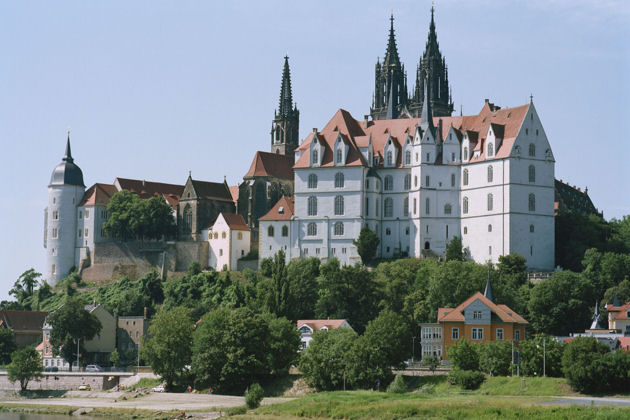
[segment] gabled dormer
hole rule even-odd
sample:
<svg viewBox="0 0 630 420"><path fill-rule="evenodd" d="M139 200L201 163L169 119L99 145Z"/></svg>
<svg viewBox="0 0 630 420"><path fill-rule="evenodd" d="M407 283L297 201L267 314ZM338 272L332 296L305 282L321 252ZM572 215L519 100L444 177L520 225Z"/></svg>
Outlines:
<svg viewBox="0 0 630 420"><path fill-rule="evenodd" d="M555 163L555 159L541 122L535 108L532 99L522 122L512 149L512 155L516 155L515 152L516 146L520 146L520 157L525 158L545 160Z"/></svg>
<svg viewBox="0 0 630 420"><path fill-rule="evenodd" d="M420 144L420 148L419 152L421 157L420 158L421 163L427 164L431 164L435 163L438 153L438 149L435 135L433 130L428 129L424 131L422 139Z"/></svg>
<svg viewBox="0 0 630 420"><path fill-rule="evenodd" d="M386 142L384 149L384 167L396 167L397 158L397 154L398 150L394 141L390 133Z"/></svg>
<svg viewBox="0 0 630 420"><path fill-rule="evenodd" d="M337 138L334 145L334 166L341 166L345 165L349 148L343 138L341 134L338 134Z"/></svg>
<svg viewBox="0 0 630 420"><path fill-rule="evenodd" d="M420 145L423 135L422 128L421 130L420 126L416 125L414 132L413 144L416 145Z"/></svg>
<svg viewBox="0 0 630 420"><path fill-rule="evenodd" d="M466 163L470 161L473 157L475 153L475 149L479 140L478 138L478 134L476 131L466 130L464 132L462 144L462 162Z"/></svg>
<svg viewBox="0 0 630 420"><path fill-rule="evenodd" d="M310 153L310 167L316 167L321 166L325 149L322 143L317 134L317 130L315 128L313 131L313 137L311 141L309 153Z"/></svg>
<svg viewBox="0 0 630 420"><path fill-rule="evenodd" d="M413 137L409 134L408 133L404 142L403 151L403 166L411 166L413 162Z"/></svg>
<svg viewBox="0 0 630 420"><path fill-rule="evenodd" d="M451 123L451 125L445 136L443 143L442 164L456 164L461 162L461 135L459 131L454 128Z"/></svg>
<svg viewBox="0 0 630 420"><path fill-rule="evenodd" d="M491 159L495 158L502 143L504 135L504 125L491 123L488 127L486 135L485 148L484 152L485 152L486 159Z"/></svg>

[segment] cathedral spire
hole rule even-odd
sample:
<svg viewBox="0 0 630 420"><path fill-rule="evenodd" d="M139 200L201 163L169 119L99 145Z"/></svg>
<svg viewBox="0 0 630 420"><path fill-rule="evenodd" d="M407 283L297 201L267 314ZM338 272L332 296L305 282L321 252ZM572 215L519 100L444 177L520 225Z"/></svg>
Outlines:
<svg viewBox="0 0 630 420"><path fill-rule="evenodd" d="M65 161L69 162L73 162L73 159L71 154L70 137L70 132L68 129L67 136L67 142L66 147L65 154L62 160Z"/></svg>
<svg viewBox="0 0 630 420"><path fill-rule="evenodd" d="M285 55L282 75L282 79L278 110L274 112L274 118L272 122L271 137L271 152L284 155L293 158L295 149L297 148L299 141L299 111L296 104L293 103L289 59L288 55Z"/></svg>
<svg viewBox="0 0 630 420"><path fill-rule="evenodd" d="M433 113L431 107L430 89L428 76L424 84L424 99L422 106L420 117L420 126L423 131L429 130L433 133L435 132L433 122Z"/></svg>
<svg viewBox="0 0 630 420"><path fill-rule="evenodd" d="M279 108L278 115L286 117L290 114L293 109L292 91L291 84L289 61L288 55L285 55L284 60L285 58L284 64L279 104Z"/></svg>
<svg viewBox="0 0 630 420"><path fill-rule="evenodd" d="M384 60L384 65L389 67L390 66L400 66L400 61L398 53L397 48L395 37L394 26L394 17L392 12L390 18L390 28L387 48Z"/></svg>

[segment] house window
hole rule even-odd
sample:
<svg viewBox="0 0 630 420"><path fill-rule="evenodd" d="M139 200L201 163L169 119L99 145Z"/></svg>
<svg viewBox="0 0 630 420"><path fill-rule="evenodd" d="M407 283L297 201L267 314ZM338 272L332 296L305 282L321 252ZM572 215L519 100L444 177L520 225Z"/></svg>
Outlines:
<svg viewBox="0 0 630 420"><path fill-rule="evenodd" d="M463 213L466 214L468 213L469 207L469 202L467 197L464 197L463 200L462 209L463 207Z"/></svg>
<svg viewBox="0 0 630 420"><path fill-rule="evenodd" d="M426 198L425 203L425 212L427 215L430 214L430 199L428 198Z"/></svg>
<svg viewBox="0 0 630 420"><path fill-rule="evenodd" d="M487 169L487 178L488 182L493 182L493 168L491 164Z"/></svg>
<svg viewBox="0 0 630 420"><path fill-rule="evenodd" d="M379 214L379 211L380 205L378 197L376 200L375 207L375 214L378 218Z"/></svg>
<svg viewBox="0 0 630 420"><path fill-rule="evenodd" d="M58 228L52 228L52 231L51 236L53 239L57 239L58 237Z"/></svg>
<svg viewBox="0 0 630 420"><path fill-rule="evenodd" d="M342 151L341 149L337 149L336 154L336 162L337 164L341 164L342 162Z"/></svg>
<svg viewBox="0 0 630 420"><path fill-rule="evenodd" d="M488 156L491 157L494 155L494 150L493 143L489 143L487 148L488 152Z"/></svg>
<svg viewBox="0 0 630 420"><path fill-rule="evenodd" d="M218 232L215 232L214 235L214 239L218 239Z"/></svg>
<svg viewBox="0 0 630 420"><path fill-rule="evenodd" d="M312 153L312 164L314 165L318 163L318 151L316 150L315 149Z"/></svg>
<svg viewBox="0 0 630 420"><path fill-rule="evenodd" d="M518 329L514 331L514 340L516 341L520 341L520 337L521 333Z"/></svg>
<svg viewBox="0 0 630 420"><path fill-rule="evenodd" d="M82 229L78 229L78 237L81 238L82 236Z"/></svg>
<svg viewBox="0 0 630 420"><path fill-rule="evenodd" d="M341 222L336 222L334 226L334 234L338 236L343 235L344 233L344 224Z"/></svg>
<svg viewBox="0 0 630 420"><path fill-rule="evenodd" d="M492 253L492 246L489 246L489 255L493 254Z"/></svg>
<svg viewBox="0 0 630 420"><path fill-rule="evenodd" d="M339 172L335 174L335 187L338 188L343 188L344 186L344 174L340 172Z"/></svg>
<svg viewBox="0 0 630 420"><path fill-rule="evenodd" d="M411 228L407 227L406 226L405 231L406 236L409 236L410 230L410 229Z"/></svg>
<svg viewBox="0 0 630 420"><path fill-rule="evenodd" d="M429 162L430 160L430 153L426 153L426 161Z"/></svg>
<svg viewBox="0 0 630 420"><path fill-rule="evenodd" d="M53 204L57 203L56 202L56 197L53 197Z"/></svg>
<svg viewBox="0 0 630 420"><path fill-rule="evenodd" d="M464 149L463 156L463 160L468 160L468 149L466 146Z"/></svg>
<svg viewBox="0 0 630 420"><path fill-rule="evenodd" d="M390 228L386 228L385 232L386 236L390 236L391 234L391 230Z"/></svg>
<svg viewBox="0 0 630 420"><path fill-rule="evenodd" d="M478 320L482 319L482 311L473 311L473 318L474 320Z"/></svg>
<svg viewBox="0 0 630 420"><path fill-rule="evenodd" d="M529 165L528 176L529 174L529 182L531 183L535 182L535 166L533 165Z"/></svg>
<svg viewBox="0 0 630 420"><path fill-rule="evenodd" d="M369 198L366 197L365 202L365 210L366 216L369 216Z"/></svg>
<svg viewBox="0 0 630 420"><path fill-rule="evenodd" d="M88 228L85 228L84 231L84 237L88 238L86 237L90 236L88 234Z"/></svg>
<svg viewBox="0 0 630 420"><path fill-rule="evenodd" d="M430 177L431 176L427 175L425 177L425 186L428 187L430 186Z"/></svg>
<svg viewBox="0 0 630 420"><path fill-rule="evenodd" d="M368 189L370 188L370 184L369 179L366 179L365 184L365 188Z"/></svg>
<svg viewBox="0 0 630 420"><path fill-rule="evenodd" d="M417 212L417 200L418 199L414 198L413 205L413 214L415 215Z"/></svg>
<svg viewBox="0 0 630 420"><path fill-rule="evenodd" d="M409 212L409 198L407 197L404 198L403 209L403 214L404 216L408 216Z"/></svg>
<svg viewBox="0 0 630 420"><path fill-rule="evenodd" d="M79 211L79 219L83 219L83 211Z"/></svg>
<svg viewBox="0 0 630 420"><path fill-rule="evenodd" d="M472 340L483 340L483 328L472 328Z"/></svg>
<svg viewBox="0 0 630 420"><path fill-rule="evenodd" d="M393 217L393 202L392 198L389 198L389 197L384 200L384 216L387 217Z"/></svg>
<svg viewBox="0 0 630 420"><path fill-rule="evenodd" d="M308 188L317 188L317 180L318 182L317 175L315 174L310 174L308 180Z"/></svg>
<svg viewBox="0 0 630 420"><path fill-rule="evenodd" d="M244 250L241 250L241 256L244 256Z"/></svg>
<svg viewBox="0 0 630 420"><path fill-rule="evenodd" d="M334 200L334 209L335 215L343 215L344 213L344 200L343 196L336 196Z"/></svg>
<svg viewBox="0 0 630 420"><path fill-rule="evenodd" d="M312 196L308 198L308 215L311 216L316 216L317 214L317 198L313 196Z"/></svg>
<svg viewBox="0 0 630 420"><path fill-rule="evenodd" d="M451 187L454 187L455 185L456 178L455 174L451 174Z"/></svg>
<svg viewBox="0 0 630 420"><path fill-rule="evenodd" d="M492 225L490 224L488 224L488 232L492 232Z"/></svg>
<svg viewBox="0 0 630 420"><path fill-rule="evenodd" d="M281 235L284 237L288 237L288 227L287 225L283 225L281 231Z"/></svg>
<svg viewBox="0 0 630 420"><path fill-rule="evenodd" d="M503 341L504 339L504 332L503 328L497 328L496 333L496 340L499 341Z"/></svg>
<svg viewBox="0 0 630 420"><path fill-rule="evenodd" d="M487 195L487 207L488 211L492 211L493 207L493 196L491 193Z"/></svg>
<svg viewBox="0 0 630 420"><path fill-rule="evenodd" d="M316 224L311 222L311 223L308 224L307 229L307 235L310 236L315 236L317 233L317 226Z"/></svg>
<svg viewBox="0 0 630 420"><path fill-rule="evenodd" d="M237 238L238 240L242 240L243 239L243 235L242 232L238 232L237 234Z"/></svg>
<svg viewBox="0 0 630 420"><path fill-rule="evenodd" d="M533 194L529 194L528 203L528 204L529 211L535 211L536 204L535 201L535 195Z"/></svg>
<svg viewBox="0 0 630 420"><path fill-rule="evenodd" d="M59 220L59 211L55 210L52 213L52 220Z"/></svg>
<svg viewBox="0 0 630 420"><path fill-rule="evenodd" d="M455 327L451 329L451 336L452 340L458 340L459 338L459 328L455 328Z"/></svg>
<svg viewBox="0 0 630 420"><path fill-rule="evenodd" d="M451 154L451 162L455 162L455 154L453 151ZM450 134L449 136L451 136Z"/></svg>
<svg viewBox="0 0 630 420"><path fill-rule="evenodd" d="M467 227L464 227L463 232L465 235L466 233L467 235L468 231Z"/></svg>
<svg viewBox="0 0 630 420"><path fill-rule="evenodd" d="M404 180L404 188L405 190L409 190L411 185L411 176L410 174L406 174Z"/></svg>
<svg viewBox="0 0 630 420"><path fill-rule="evenodd" d="M269 226L268 229L268 236L270 237L274 237L275 231L274 232L274 228L273 226Z"/></svg>
<svg viewBox="0 0 630 420"><path fill-rule="evenodd" d="M51 273L53 275L57 274L56 273L56 265L54 264L52 264Z"/></svg>
<svg viewBox="0 0 630 420"><path fill-rule="evenodd" d="M410 151L406 151L405 154L405 164L407 165L411 164L411 153Z"/></svg>
<svg viewBox="0 0 630 420"><path fill-rule="evenodd" d="M226 237L227 236L225 231L224 230L221 234L222 239L225 239Z"/></svg>
<svg viewBox="0 0 630 420"><path fill-rule="evenodd" d="M536 152L536 148L534 143L530 143L529 146L529 156L531 157L535 157Z"/></svg>
<svg viewBox="0 0 630 420"><path fill-rule="evenodd" d="M463 185L466 186L467 186L469 181L469 176L468 171L466 168L463 172Z"/></svg>
<svg viewBox="0 0 630 420"><path fill-rule="evenodd" d="M418 185L418 177L416 176L414 176L414 187L417 187Z"/></svg>
<svg viewBox="0 0 630 420"><path fill-rule="evenodd" d="M192 211L191 206L187 204L184 209L183 215L184 223L183 229L184 233L191 233L192 231Z"/></svg>
<svg viewBox="0 0 630 420"><path fill-rule="evenodd" d="M393 160L392 153L391 151L388 151L386 157L387 155L387 165L390 166L393 164Z"/></svg>
<svg viewBox="0 0 630 420"><path fill-rule="evenodd" d="M89 219L89 209L85 209L85 219Z"/></svg>
<svg viewBox="0 0 630 420"><path fill-rule="evenodd" d="M384 181L384 190L389 191L393 189L393 177L390 175L386 175Z"/></svg>
<svg viewBox="0 0 630 420"><path fill-rule="evenodd" d="M219 249L219 256L223 256L223 249Z"/></svg>
<svg viewBox="0 0 630 420"><path fill-rule="evenodd" d="M452 213L452 206L449 204L445 204L444 209L444 214L449 215Z"/></svg>
<svg viewBox="0 0 630 420"><path fill-rule="evenodd" d="M534 226L532 223L529 228L530 233L533 233L535 230Z"/></svg>

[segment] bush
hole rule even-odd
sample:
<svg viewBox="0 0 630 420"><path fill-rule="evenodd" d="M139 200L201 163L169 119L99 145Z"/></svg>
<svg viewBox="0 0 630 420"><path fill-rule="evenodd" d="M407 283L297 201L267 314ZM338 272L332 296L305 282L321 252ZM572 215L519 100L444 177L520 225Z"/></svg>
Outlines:
<svg viewBox="0 0 630 420"><path fill-rule="evenodd" d="M519 345L520 355L521 371L523 375L530 376L543 376L543 373L550 377L562 377L562 357L564 349L564 344L555 340L548 336L540 335L524 341Z"/></svg>
<svg viewBox="0 0 630 420"><path fill-rule="evenodd" d="M510 372L512 358L511 343L506 341L497 341L495 342L489 341L478 347L479 361L479 366L482 371L487 373L492 376L507 376Z"/></svg>
<svg viewBox="0 0 630 420"><path fill-rule="evenodd" d="M476 371L479 370L479 355L477 346L464 339L462 339L448 349L448 355L455 369Z"/></svg>
<svg viewBox="0 0 630 420"><path fill-rule="evenodd" d="M318 331L313 334L313 338L310 342L308 347L301 353L299 367L307 384L320 390L336 390L343 388L344 380L344 373L349 363L349 350L358 338L356 333L350 329L342 328L324 331Z"/></svg>
<svg viewBox="0 0 630 420"><path fill-rule="evenodd" d="M258 407L264 396L264 391L262 387L258 383L254 383L246 390L244 395L246 404L248 408L253 409Z"/></svg>
<svg viewBox="0 0 630 420"><path fill-rule="evenodd" d="M471 390L477 389L485 380L485 376L482 372L467 370L453 369L448 376L448 382L452 385L458 385L464 389Z"/></svg>
<svg viewBox="0 0 630 420"><path fill-rule="evenodd" d="M402 394L407 392L407 386L404 379L402 375L398 374L395 378L390 384L387 389L387 392L390 393Z"/></svg>

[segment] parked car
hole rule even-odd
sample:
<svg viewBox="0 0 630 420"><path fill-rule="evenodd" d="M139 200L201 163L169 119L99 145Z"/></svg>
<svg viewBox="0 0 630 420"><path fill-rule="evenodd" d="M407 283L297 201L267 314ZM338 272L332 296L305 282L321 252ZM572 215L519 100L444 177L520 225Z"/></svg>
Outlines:
<svg viewBox="0 0 630 420"><path fill-rule="evenodd" d="M47 366L44 368L44 372L57 372L59 371L58 367L54 366Z"/></svg>
<svg viewBox="0 0 630 420"><path fill-rule="evenodd" d="M165 388L164 385L159 385L153 388L152 389L153 392L165 392Z"/></svg>
<svg viewBox="0 0 630 420"><path fill-rule="evenodd" d="M83 384L79 386L78 390L89 391L91 390L91 386L88 384Z"/></svg>
<svg viewBox="0 0 630 420"><path fill-rule="evenodd" d="M102 368L98 365L87 365L85 369L86 372L103 372L103 368Z"/></svg>

